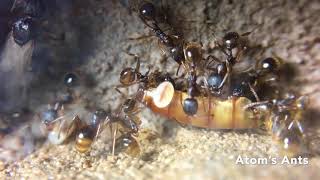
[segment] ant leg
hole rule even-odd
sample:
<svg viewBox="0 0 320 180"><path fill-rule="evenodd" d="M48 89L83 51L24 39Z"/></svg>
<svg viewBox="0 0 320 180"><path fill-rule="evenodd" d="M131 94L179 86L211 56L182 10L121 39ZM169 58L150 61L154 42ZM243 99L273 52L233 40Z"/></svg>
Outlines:
<svg viewBox="0 0 320 180"><path fill-rule="evenodd" d="M76 115L72 121L73 121L69 126L67 131L67 135L68 135L72 132L70 132L72 128L79 129L81 128L82 124L82 123L79 117Z"/></svg>
<svg viewBox="0 0 320 180"><path fill-rule="evenodd" d="M149 34L151 35L145 35L137 37L129 37L128 40L142 40L153 37L155 35Z"/></svg>
<svg viewBox="0 0 320 180"><path fill-rule="evenodd" d="M115 149L116 137L118 129L118 124L116 124L116 128L113 134L113 138L112 149L112 155L113 157L115 153Z"/></svg>
<svg viewBox="0 0 320 180"><path fill-rule="evenodd" d="M250 83L248 83L248 85L250 89L250 90L254 96L257 102L260 102L260 99L256 92Z"/></svg>
<svg viewBox="0 0 320 180"><path fill-rule="evenodd" d="M176 72L176 75L177 77L181 66L181 64L179 64L179 65Z"/></svg>
<svg viewBox="0 0 320 180"><path fill-rule="evenodd" d="M224 77L222 81L218 87L218 89L221 89L225 83L227 79L228 78L230 73L230 70L227 64L227 72Z"/></svg>
<svg viewBox="0 0 320 180"><path fill-rule="evenodd" d="M128 52L126 52L127 55L132 56L133 56L137 63L136 66L135 70L137 71L135 72L139 72L140 68L140 59L139 55Z"/></svg>
<svg viewBox="0 0 320 180"><path fill-rule="evenodd" d="M258 106L270 105L271 104L270 101L258 101L260 102L255 102L248 104L242 108L245 110L257 107Z"/></svg>
<svg viewBox="0 0 320 180"><path fill-rule="evenodd" d="M208 62L209 63L205 64L206 68L210 70L214 70L212 69L214 68L210 67L213 62L221 63L221 61L216 57L212 55L210 55L204 60Z"/></svg>
<svg viewBox="0 0 320 180"><path fill-rule="evenodd" d="M158 38L158 43L157 41L158 46L164 56L166 54L165 47Z"/></svg>
<svg viewBox="0 0 320 180"><path fill-rule="evenodd" d="M117 85L115 88L115 89L122 97L126 97L126 94L122 92L119 88L124 88L128 86L122 85Z"/></svg>

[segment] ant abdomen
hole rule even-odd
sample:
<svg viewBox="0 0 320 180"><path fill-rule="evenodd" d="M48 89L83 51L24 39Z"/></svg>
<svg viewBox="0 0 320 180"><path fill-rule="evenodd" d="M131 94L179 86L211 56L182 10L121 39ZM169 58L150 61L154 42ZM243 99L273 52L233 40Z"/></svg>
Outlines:
<svg viewBox="0 0 320 180"><path fill-rule="evenodd" d="M223 76L219 75L221 74L215 73L211 73L207 79L207 81L209 88L214 89L212 90L216 90L220 88L219 87L223 80Z"/></svg>
<svg viewBox="0 0 320 180"><path fill-rule="evenodd" d="M12 28L14 40L18 45L22 46L29 42L33 37L33 22L31 17L24 17L20 19L13 24Z"/></svg>
<svg viewBox="0 0 320 180"><path fill-rule="evenodd" d="M76 138L76 142L75 146L77 151L81 153L83 153L87 152L90 148L96 134L96 130L93 128L89 127L85 127L81 129L80 129L78 133Z"/></svg>
<svg viewBox="0 0 320 180"><path fill-rule="evenodd" d="M136 139L129 133L125 133L127 134L124 134L118 138L116 143L117 151L120 152L122 151L131 156L134 157L138 156L141 153L140 146Z"/></svg>
<svg viewBox="0 0 320 180"><path fill-rule="evenodd" d="M192 98L186 98L183 102L183 109L185 113L191 116L197 113L198 109L198 103L196 99Z"/></svg>

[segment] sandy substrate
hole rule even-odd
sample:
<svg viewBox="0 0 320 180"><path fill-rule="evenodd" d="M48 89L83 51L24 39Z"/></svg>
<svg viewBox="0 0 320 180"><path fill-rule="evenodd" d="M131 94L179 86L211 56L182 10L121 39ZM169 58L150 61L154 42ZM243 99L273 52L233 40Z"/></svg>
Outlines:
<svg viewBox="0 0 320 180"><path fill-rule="evenodd" d="M110 149L111 143L109 132L104 132L93 146L91 152L83 155L76 152L72 141L64 145L56 146L45 143L33 153L22 160L8 166L0 172L0 176L10 178L49 179L181 179L250 179L259 178L270 179L274 178L291 179L319 179L320 157L309 157L307 165L293 165L281 164L282 157L278 152L274 143L269 135L255 131L225 131L209 130L187 127L182 127L175 123L145 111L141 116L144 123L144 131L152 131L155 135L149 135L141 140L141 155L137 157L132 157L122 153L112 158ZM134 66L134 59L126 54L126 52L138 54L142 60L142 71L146 70L147 64L152 64L153 68L165 69L174 74L176 66L171 59L163 64L163 56L155 38L148 38L144 40L128 40L129 37L137 37L150 33L135 15L130 14L126 8L116 1L95 1L81 2L77 0L73 6L67 6L68 12L62 13L52 20L56 25L52 28L66 32L66 39L62 42L42 42L43 51L48 51L48 56L54 62L52 66L56 78L41 82L41 89L36 84L30 96L32 100L29 105L38 109L54 97L53 93L61 89L62 84L57 84L58 77L70 68L67 64L77 64L71 66L95 81L94 86L80 88L82 102L107 109L115 109L114 104L120 103L121 97L113 89L118 83L118 76L123 67ZM318 119L320 104L319 91L313 92L319 87L320 63L320 22L319 18L320 2L316 0L284 1L258 1L254 0L244 1L218 1L206 0L182 1L174 0L167 3L170 7L171 16L177 16L183 27L188 40L201 40L205 49L212 45L212 29L220 36L229 29L240 32L246 32L255 28L258 23L262 25L250 35L250 41L254 44L269 48L263 52L264 56L275 54L290 62L298 71L291 84L294 89L309 95L311 100L310 109L315 110L310 113L308 119L314 124L313 131L320 136L320 131ZM277 165L245 165L235 164L239 155L243 157L260 158L277 158ZM205 22L213 24L213 28L201 28Z"/></svg>

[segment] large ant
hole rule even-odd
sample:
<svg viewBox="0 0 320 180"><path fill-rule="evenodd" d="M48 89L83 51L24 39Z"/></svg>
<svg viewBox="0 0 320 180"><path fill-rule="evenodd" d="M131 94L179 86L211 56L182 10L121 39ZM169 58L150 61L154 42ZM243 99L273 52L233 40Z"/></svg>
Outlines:
<svg viewBox="0 0 320 180"><path fill-rule="evenodd" d="M271 86L278 78L278 74L281 69L282 65L282 61L283 60L278 57L268 57L257 62L254 69L245 73L235 74L233 78L232 76L231 82L230 91L228 94L232 96L239 97L243 96L252 99L251 97L253 97L253 101L254 100L258 102L262 99L258 96L263 93L260 93L259 94L256 92L260 90L258 89L264 85L266 85Z"/></svg>
<svg viewBox="0 0 320 180"><path fill-rule="evenodd" d="M157 86L157 85L164 81L169 81L173 83L175 82L173 80L168 73L163 74L157 70L150 73L150 69L144 74L143 75L140 71L140 60L138 56L134 55L137 62L136 66L135 68L129 67L123 69L120 74L120 78L119 80L121 84L117 86L116 85L116 90L121 93L121 91L117 88L127 87L131 86L135 84L139 84L143 87L140 87L144 89L153 88Z"/></svg>
<svg viewBox="0 0 320 180"><path fill-rule="evenodd" d="M159 22L157 19L159 15L157 12L155 6L150 2L144 1L141 3L139 3L139 17L145 25L151 29L159 40L159 44L160 43L167 48L169 53L173 60L179 64L179 68L177 70L177 74L179 71L180 67L184 61L183 49L184 39L180 36L182 35L172 34L168 34L163 31L159 26Z"/></svg>
<svg viewBox="0 0 320 180"><path fill-rule="evenodd" d="M127 135L134 134L138 132L138 119L135 114L137 113L138 109L136 101L132 99L127 99L122 105L119 112L113 116L109 114L103 110L99 109L94 112L88 123L84 122L78 114L83 109L80 109L66 113L64 113L64 105L58 102L53 106L44 111L42 115L42 121L46 126L48 133L48 139L51 143L56 144L60 144L64 143L67 138L74 133L76 133L75 146L76 150L81 153L85 153L91 148L92 144L105 127L109 126L111 130L111 124L121 124L125 128L125 132ZM114 134L113 147L112 155L114 154L114 150L116 134L118 130L117 128Z"/></svg>
<svg viewBox="0 0 320 180"><path fill-rule="evenodd" d="M36 23L38 23L39 19L43 17L45 13L46 9L46 8L43 1L41 0L15 0L13 6L11 9L12 13L18 14L19 18L13 23L12 28L13 36L16 43L21 46L25 45L27 43L35 37L35 27Z"/></svg>
<svg viewBox="0 0 320 180"><path fill-rule="evenodd" d="M223 61L212 55L209 55L206 60L207 60L207 69L210 70L215 70L208 77L206 81L208 87L211 91L212 93L217 94L221 94L222 89L227 80L231 75L233 70L233 66L238 62L238 60L243 53L243 51L247 48L244 44L242 37L249 35L252 32L247 32L243 34L240 35L236 32L227 32L222 39L222 46L216 39L215 42L216 44L219 49L226 55L226 59ZM233 51L236 47L238 50L236 55L234 57L233 52ZM212 63L215 62L215 68L212 69Z"/></svg>

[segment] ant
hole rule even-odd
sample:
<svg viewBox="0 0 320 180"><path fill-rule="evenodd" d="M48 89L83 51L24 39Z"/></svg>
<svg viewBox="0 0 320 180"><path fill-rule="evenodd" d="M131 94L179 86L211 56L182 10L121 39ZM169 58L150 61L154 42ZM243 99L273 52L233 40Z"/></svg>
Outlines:
<svg viewBox="0 0 320 180"><path fill-rule="evenodd" d="M12 9L11 7L11 11L19 16L21 16L12 24L12 29L14 40L18 45L23 46L35 37L35 25L39 19L43 17L45 13L46 9L46 7L43 1L41 0L15 0Z"/></svg>
<svg viewBox="0 0 320 180"><path fill-rule="evenodd" d="M121 146L123 146L130 149L135 149L134 151L138 150L139 148L138 141L137 143L136 137L138 133L139 129L140 121L139 117L136 115L142 110L139 106L139 102L134 98L129 98L124 101L124 102L120 107L118 111L115 115L111 115L106 118L111 122L117 122L116 127L116 128L113 134L112 153L114 156L115 152L115 146L120 143L118 142L117 144L116 140L117 133L119 130L122 134L118 139L122 140ZM118 124L123 128L119 129Z"/></svg>
<svg viewBox="0 0 320 180"><path fill-rule="evenodd" d="M207 69L211 70L215 70L208 77L206 81L207 86L213 94L217 94L220 95L223 87L229 77L230 77L233 70L233 66L238 62L240 57L247 48L244 44L243 39L240 37L248 36L252 31L251 32L247 32L240 35L236 32L227 32L222 39L222 46L216 39L215 42L217 46L226 56L226 57L225 61L222 61L216 57L212 55L210 55L206 58L207 62ZM234 57L233 52L233 51L236 47L238 50L236 55ZM212 63L216 61L215 68L212 68Z"/></svg>
<svg viewBox="0 0 320 180"><path fill-rule="evenodd" d="M251 99L252 95L254 96L254 100L258 102L260 101L260 97L258 95L257 90L264 85L271 86L273 81L274 83L278 78L278 74L281 69L283 63L281 58L277 57L268 57L266 58L261 60L256 63L255 68L255 69L245 73L236 74L235 77L233 77L231 81L230 92L231 95L237 97L246 97Z"/></svg>
<svg viewBox="0 0 320 180"><path fill-rule="evenodd" d="M136 101L132 99L128 99L121 105L120 112L115 115L110 115L105 111L101 109L96 110L93 114L88 123L83 121L78 114L81 110L81 109L64 113L64 107L62 103L58 102L53 107L49 107L48 110L44 111L42 115L42 121L46 126L48 133L48 140L53 144L60 144L64 143L66 139L74 133L76 134L75 145L76 150L81 153L85 153L91 148L92 144L96 140L98 136L108 124L112 131L111 124L115 123L120 124L128 131L127 134L134 134L138 132L138 119L135 114L138 113L138 109ZM114 134L113 150L111 154L114 154L115 141L117 129Z"/></svg>
<svg viewBox="0 0 320 180"><path fill-rule="evenodd" d="M183 48L184 41L181 35L177 35L176 33L170 34L165 33L159 26L159 23L157 19L158 15L158 14L154 5L150 2L143 1L139 6L139 17L146 26L150 28L158 39L159 44L161 44L167 48L167 50L172 58L179 66L177 70L177 74L179 71L180 67L184 61Z"/></svg>
<svg viewBox="0 0 320 180"><path fill-rule="evenodd" d="M128 87L139 83L143 87L139 87L145 89L156 87L159 84L164 81L169 81L174 83L174 81L170 76L168 73L163 74L157 70L151 73L150 72L150 67L149 70L144 74L143 75L140 71L140 60L138 56L137 55L133 55L136 59L137 63L135 68L129 67L123 69L120 74L120 80L119 80L121 84L117 86L116 87L115 89L121 94L123 94L118 88ZM130 54L128 55L132 55L133 54Z"/></svg>
<svg viewBox="0 0 320 180"><path fill-rule="evenodd" d="M202 65L201 67L202 54L200 45L197 43L192 43L190 42L185 44L184 49L184 54L186 62L184 66L188 68L187 73L188 71L188 96L190 96L183 101L183 109L185 113L189 115L193 115L197 113L198 107L198 103L196 99L195 100L195 96L197 96L200 94L199 90L197 86L197 69L201 69Z"/></svg>

